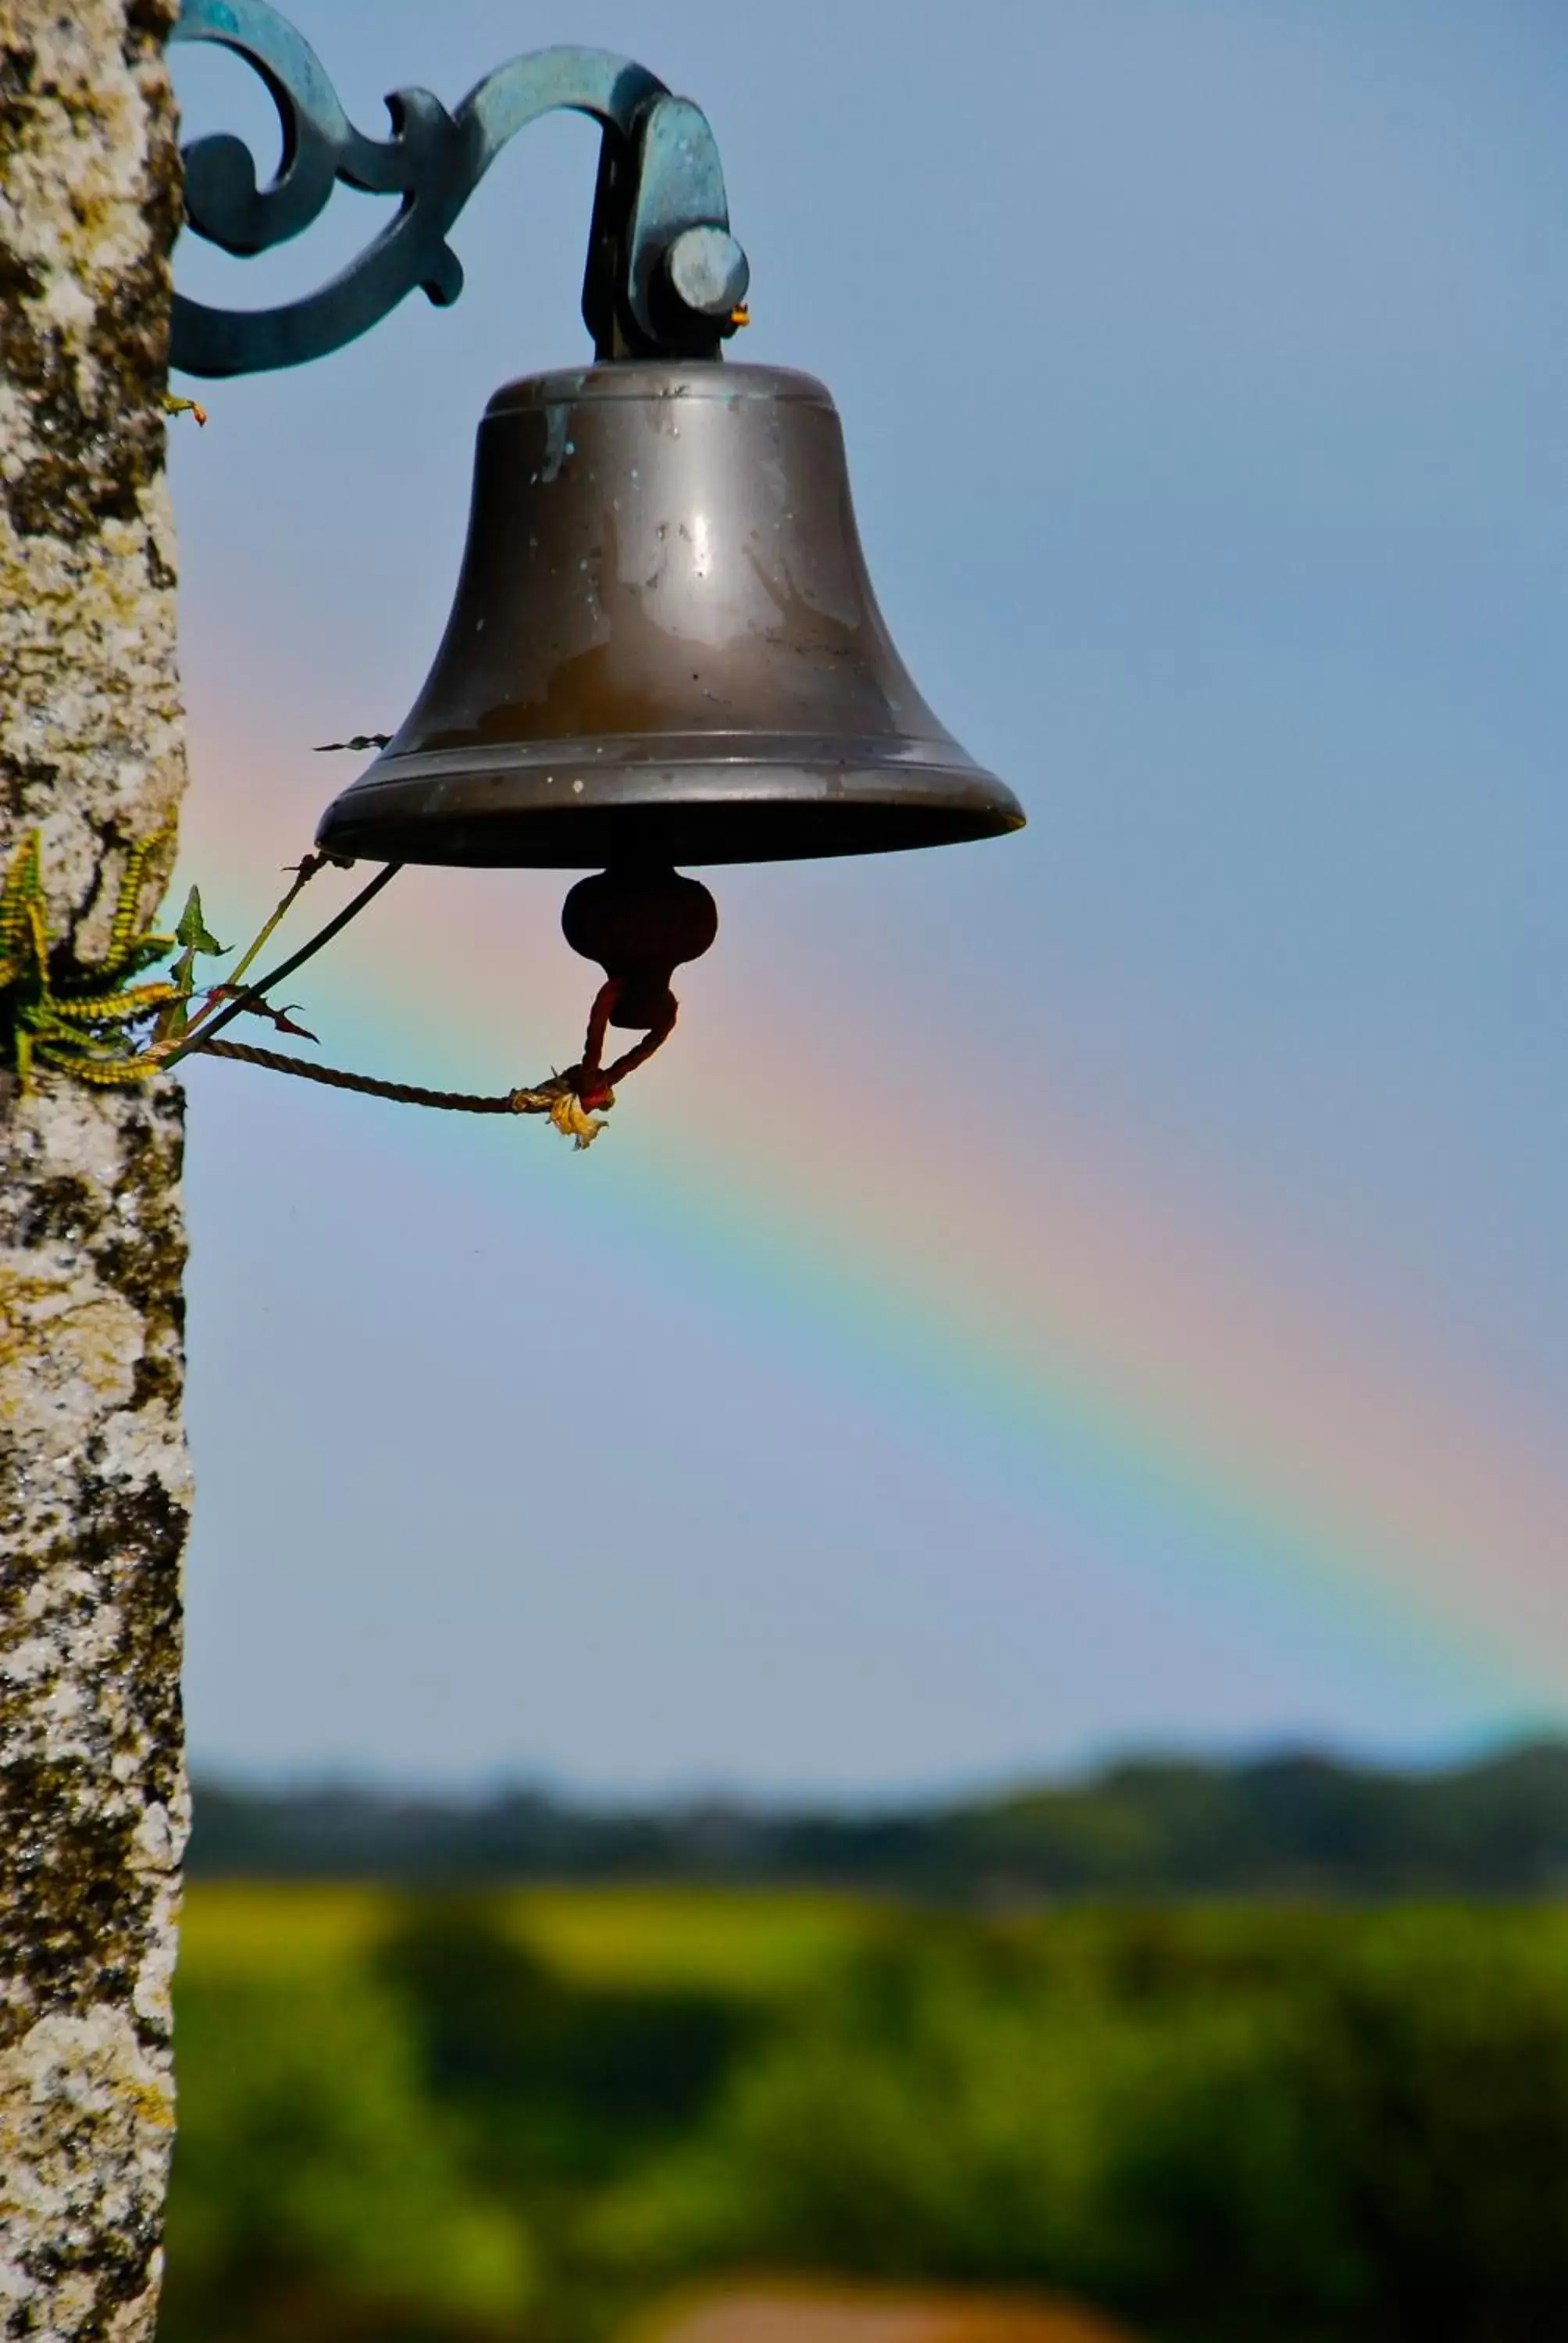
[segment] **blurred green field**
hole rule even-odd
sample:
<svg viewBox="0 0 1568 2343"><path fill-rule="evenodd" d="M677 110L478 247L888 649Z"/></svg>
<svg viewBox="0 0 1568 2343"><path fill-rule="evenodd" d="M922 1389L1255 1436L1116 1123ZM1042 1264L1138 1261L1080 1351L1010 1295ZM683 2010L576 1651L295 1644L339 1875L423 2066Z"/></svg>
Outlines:
<svg viewBox="0 0 1568 2343"><path fill-rule="evenodd" d="M1568 2329L1568 1908L1400 1906L1363 1911L1271 1904L1070 1909L990 1917L807 1891L611 1886L445 1894L370 1886L218 1884L192 1889L176 1996L181 2107L163 2343L608 2343L669 2293L750 2273L1069 2296L1171 2343L1529 2343Z"/></svg>
<svg viewBox="0 0 1568 2343"><path fill-rule="evenodd" d="M487 1921L508 1941L532 1949L568 1976L587 1985L702 1988L746 1996L772 1996L813 1982L872 1938L889 1909L850 1896L799 1891L618 1886L487 1892L481 1900ZM188 1891L182 1928L181 1976L193 1986L250 1976L273 1978L360 1966L410 1900L397 1889L368 1885L224 1883L197 1884Z"/></svg>

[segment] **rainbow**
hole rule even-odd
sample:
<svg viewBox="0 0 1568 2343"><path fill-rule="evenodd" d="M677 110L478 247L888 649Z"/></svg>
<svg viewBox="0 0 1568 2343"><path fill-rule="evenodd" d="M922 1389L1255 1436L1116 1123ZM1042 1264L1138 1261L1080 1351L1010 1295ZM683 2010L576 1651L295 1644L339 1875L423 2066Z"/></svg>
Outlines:
<svg viewBox="0 0 1568 2343"><path fill-rule="evenodd" d="M1055 1101L1045 1075L1020 1099L1013 1072L932 1009L917 1048L890 1041L865 1010L810 991L810 970L770 969L735 924L710 961L689 974L678 1043L623 1092L611 1136L584 1160L538 1125L473 1126L407 1117L407 1144L437 1151L449 1173L588 1218L607 1258L663 1257L744 1307L782 1350L849 1378L863 1406L977 1486L1002 1486L1090 1567L1121 1574L1132 1595L1179 1599L1220 1626L1239 1616L1329 1654L1361 1679L1440 1684L1500 1724L1560 1717L1568 1701L1568 1480L1551 1440L1520 1424L1506 1395L1438 1363L1440 1345L1360 1302L1342 1267L1247 1253L1221 1194L1172 1185L1129 1138ZM501 1089L574 1055L591 980L554 929L561 883L545 875L407 872L334 956L300 980L330 1057L420 1080ZM226 749L223 790L197 789L186 853L225 932L264 910L270 870L298 856L321 790L319 762L284 788ZM193 1084L234 1079L226 1069L194 1067ZM321 912L349 882L318 880Z"/></svg>

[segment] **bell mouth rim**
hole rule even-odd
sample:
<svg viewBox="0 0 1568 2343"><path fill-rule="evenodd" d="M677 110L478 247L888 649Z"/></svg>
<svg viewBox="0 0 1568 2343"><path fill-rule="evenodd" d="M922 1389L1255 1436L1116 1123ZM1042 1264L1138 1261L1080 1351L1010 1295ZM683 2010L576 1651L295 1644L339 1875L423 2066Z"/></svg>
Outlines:
<svg viewBox="0 0 1568 2343"><path fill-rule="evenodd" d="M592 870L624 860L664 862L685 868L903 850L1008 835L1026 826L1024 810L1010 789L951 742L836 742L834 756L745 752L718 757L675 738L630 736L650 753L613 761L593 757L594 741L518 745L534 755L502 757L465 749L385 756L328 807L317 833L321 849L357 859L499 867ZM826 746L812 736L769 736L781 750Z"/></svg>
<svg viewBox="0 0 1568 2343"><path fill-rule="evenodd" d="M867 817L859 824L816 830L803 820L769 820L769 813L800 816L800 808L758 808L742 827L732 820L721 828L702 818L710 809L674 806L628 836L625 830L606 830L602 808L597 816L563 808L543 815L458 820L404 830L387 822L318 830L317 847L338 860L442 868L535 869L587 873L608 869L655 867L686 871L787 861L839 859L979 843L1012 834L1024 821L970 819L940 809L923 815L900 808L890 828L886 809L869 805L839 809Z"/></svg>

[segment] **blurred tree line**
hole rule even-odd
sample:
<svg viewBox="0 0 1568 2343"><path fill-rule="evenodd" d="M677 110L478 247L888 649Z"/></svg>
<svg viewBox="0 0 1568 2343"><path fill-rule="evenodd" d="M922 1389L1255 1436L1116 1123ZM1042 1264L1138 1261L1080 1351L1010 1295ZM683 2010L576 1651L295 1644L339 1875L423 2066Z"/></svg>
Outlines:
<svg viewBox="0 0 1568 2343"><path fill-rule="evenodd" d="M1077 1894L1532 1896L1568 1890L1568 1744L1539 1742L1452 1771L1404 1775L1302 1754L1232 1765L1163 1760L1121 1762L1084 1781L960 1803L872 1813L776 1813L734 1805L608 1813L525 1790L460 1804L339 1789L271 1793L208 1784L197 1791L192 1875L407 1879L683 1880L840 1883L935 1900L1005 1902Z"/></svg>
<svg viewBox="0 0 1568 2343"><path fill-rule="evenodd" d="M427 1891L386 1900L351 1964L267 1966L266 1899L252 1898L254 1941L236 1969L194 1964L178 1989L182 2124L171 2218L163 2343L601 2343L638 2306L692 2276L751 2268L1043 2288L1078 2295L1173 2343L1533 2343L1568 2329L1568 1911L1426 1906L1365 1911L1219 1905L993 1916L848 1902L836 1951L767 1988L638 1969L635 1942L615 1976L579 1973L529 1936L525 1898Z"/></svg>

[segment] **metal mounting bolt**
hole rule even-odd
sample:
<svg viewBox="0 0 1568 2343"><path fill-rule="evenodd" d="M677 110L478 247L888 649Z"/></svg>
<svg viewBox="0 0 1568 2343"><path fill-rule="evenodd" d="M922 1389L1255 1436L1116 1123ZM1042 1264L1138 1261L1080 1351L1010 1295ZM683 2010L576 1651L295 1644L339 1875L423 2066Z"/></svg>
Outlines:
<svg viewBox="0 0 1568 2343"><path fill-rule="evenodd" d="M728 320L743 301L749 279L749 263L740 244L724 228L708 225L687 227L672 240L664 256L664 268L670 285L686 309L698 316Z"/></svg>

